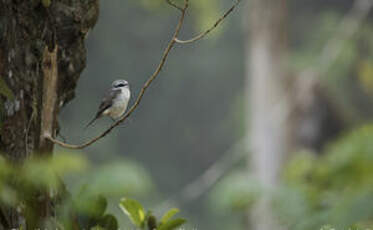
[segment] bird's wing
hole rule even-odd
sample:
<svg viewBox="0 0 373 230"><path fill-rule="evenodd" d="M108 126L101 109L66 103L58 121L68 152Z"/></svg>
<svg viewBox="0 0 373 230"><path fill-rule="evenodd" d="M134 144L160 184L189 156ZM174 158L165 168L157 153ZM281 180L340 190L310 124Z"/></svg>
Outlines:
<svg viewBox="0 0 373 230"><path fill-rule="evenodd" d="M109 90L108 90L104 96L100 105L98 111L96 115L96 118L100 117L105 110L112 106L114 98L122 91L119 89L114 89L116 90L111 89Z"/></svg>
<svg viewBox="0 0 373 230"><path fill-rule="evenodd" d="M112 106L114 98L122 91L119 89L109 89L104 96L100 105L98 111L95 116L86 126L86 128L92 124L95 120L102 116L102 115L104 111Z"/></svg>

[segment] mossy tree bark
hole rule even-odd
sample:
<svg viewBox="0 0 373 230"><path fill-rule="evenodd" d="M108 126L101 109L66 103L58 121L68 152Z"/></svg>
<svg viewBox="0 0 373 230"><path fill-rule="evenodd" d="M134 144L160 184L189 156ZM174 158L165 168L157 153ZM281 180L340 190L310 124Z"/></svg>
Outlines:
<svg viewBox="0 0 373 230"><path fill-rule="evenodd" d="M0 151L3 156L12 161L18 163L32 155L41 154L51 155L53 148L52 143L42 140L42 124L44 105L43 96L50 80L46 75L53 64L46 56L56 54L57 85L52 110L54 114L49 121L52 133L56 134L58 126L55 118L61 107L74 98L74 91L80 75L86 64L86 53L84 42L87 32L95 25L98 15L99 5L98 0L0 0L0 146ZM0 229L17 228L25 221L24 213L15 211L16 209L3 206L0 218ZM33 214L39 221L52 215L53 209L48 198L40 199L40 193L39 197L35 196L34 204L39 212ZM26 223L27 228L41 223L37 222L32 224Z"/></svg>

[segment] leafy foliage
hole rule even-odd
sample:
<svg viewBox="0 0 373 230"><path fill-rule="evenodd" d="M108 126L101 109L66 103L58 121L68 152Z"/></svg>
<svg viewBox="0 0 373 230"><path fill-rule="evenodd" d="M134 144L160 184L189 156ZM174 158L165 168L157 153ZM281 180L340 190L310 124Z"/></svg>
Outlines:
<svg viewBox="0 0 373 230"><path fill-rule="evenodd" d="M81 173L89 168L88 163L82 154L63 152L59 152L55 156L46 158L36 157L25 160L23 163L13 164L0 156L0 202L1 206L17 208L25 215L27 226L44 227L48 229L95 229L114 230L118 229L118 222L115 216L107 212L108 202L105 196L122 195L130 193L143 194L151 189L150 180L145 170L130 161L126 163L118 163L110 167L103 167L99 169L95 169L95 173L90 173L90 177L80 177L80 181L86 181L86 184L80 187L79 192L75 194L70 194L61 179L65 176ZM143 228L147 220L151 220L153 216L146 214L141 204L134 200L124 199L120 202L126 210L129 210L128 214L137 227ZM56 206L56 218L43 220L38 218L39 215L35 215L38 211L39 206L35 204L35 197L46 197L42 194L47 194L50 200L52 200ZM176 226L173 221L170 226ZM0 210L0 214L6 214ZM168 219L173 215L169 214ZM168 226L167 230L172 228ZM165 224L169 224L168 220ZM142 189L146 191L139 191Z"/></svg>
<svg viewBox="0 0 373 230"><path fill-rule="evenodd" d="M297 213L297 217L283 209L280 209L287 219L299 229L309 229L314 226L319 227L325 224L330 224L338 228L343 227L366 225L371 226L370 222L373 217L373 204L372 200L373 184L371 179L373 175L373 146L372 142L373 134L373 126L369 125L358 129L347 135L331 145L327 148L324 155L318 158L307 153L297 155L290 163L285 174L285 188L293 194L293 204L299 207L303 206L303 211ZM281 204L281 199L289 197L288 193L278 196L277 202ZM307 218L307 221L301 221Z"/></svg>
<svg viewBox="0 0 373 230"><path fill-rule="evenodd" d="M133 199L123 198L119 205L122 210L124 214L126 214L133 224L138 228L143 229L147 226L149 230L173 230L184 224L186 220L182 218L177 218L173 219L171 218L180 211L177 209L172 209L165 213L157 226L157 220L155 216L149 211L145 215L145 210L139 202Z"/></svg>
<svg viewBox="0 0 373 230"><path fill-rule="evenodd" d="M161 225L167 223L173 216L179 212L179 210L175 208L171 209L163 215L163 216L160 221L160 223Z"/></svg>

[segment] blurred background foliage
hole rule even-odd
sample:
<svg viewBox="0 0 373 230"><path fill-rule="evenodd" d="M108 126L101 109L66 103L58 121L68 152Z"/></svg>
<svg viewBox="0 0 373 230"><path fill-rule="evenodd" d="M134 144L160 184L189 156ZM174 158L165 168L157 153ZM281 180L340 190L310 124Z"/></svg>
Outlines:
<svg viewBox="0 0 373 230"><path fill-rule="evenodd" d="M373 126L370 124L359 128L343 136L326 147L322 156L318 158L309 153L298 153L290 163L284 176L287 189L293 190L291 197L285 194L285 199L279 199L280 202L286 201L291 202L298 211L284 219L291 220L295 229L305 229L316 228L323 224L328 223L341 229L347 226L358 226L366 228L372 228L372 188L372 182L373 168L371 167L373 158L372 151L373 146L371 141L373 136ZM281 213L286 215L288 209L284 209ZM306 219L308 221L298 221Z"/></svg>
<svg viewBox="0 0 373 230"><path fill-rule="evenodd" d="M373 175L373 126L370 122L373 114L373 17L372 12L352 40L344 42L342 52L329 70L320 77L329 99L342 122L341 132L318 151L300 148L289 160L280 189L262 188L247 172L246 159L242 156L237 164L212 188L196 199L179 206L177 200L185 185L194 180L241 139L244 135L245 105L244 90L246 61L244 53L248 31L245 11L248 5L244 0L236 11L216 31L200 42L176 47L171 54L161 75L151 86L140 106L129 120L118 127L108 136L81 152L68 153L58 147L54 157L46 162L35 159L28 162L21 168L10 167L0 158L0 200L10 205L22 199L24 190L13 186L8 180L17 171L16 181L22 181L21 185L32 190L35 185L49 186L58 190L61 175L72 197L70 205L87 200L82 195L88 197L89 210L102 210L100 205L105 207L99 214L101 221L112 219L107 213L114 214L121 228L132 227L128 219L117 218L123 214L117 203L123 196L140 200L147 207L156 213L158 205L169 197L176 197L176 206L182 210L181 214L188 219L187 228L210 229L245 229L247 208L257 199L270 193L276 195L272 207L289 229L314 229L352 226L358 228L373 227L372 179ZM123 1L112 0L101 4L101 11L98 23L87 39L88 62L76 91L76 98L64 108L60 116L61 132L68 142L79 143L99 133L112 122L103 118L87 130L82 129L95 113L103 94L114 79L123 78L130 82L133 99L137 96L139 90L156 65L176 23L177 12L160 0ZM352 4L351 0L288 0L288 22L291 71L295 75L309 66L315 64L325 43L334 35L335 29ZM181 38L189 38L211 24L233 2L220 0L191 0L191 6ZM85 209L85 205L78 203L78 207Z"/></svg>
<svg viewBox="0 0 373 230"><path fill-rule="evenodd" d="M373 185L372 181L373 171L372 163L373 159L373 124L368 124L347 133L331 143L324 149L321 156L317 156L314 152L304 151L296 153L288 163L283 174L283 181L279 188L264 188L252 179L247 177L247 172L237 169L218 183L211 193L210 202L215 210L231 210L239 215L260 196L267 196L270 192L274 198L272 205L275 212L288 229L297 229L301 230L312 229L319 229L324 225L329 225L336 229L344 229L351 227L358 229L372 229L373 206L372 199Z"/></svg>
<svg viewBox="0 0 373 230"><path fill-rule="evenodd" d="M129 228L136 227L140 229L159 230L173 230L185 223L185 218L172 218L180 211L176 209L171 209L158 219L150 211L146 211L137 200L122 197L131 196L140 198L152 191L149 176L146 171L134 163L129 162L123 163L118 162L109 169L104 167L94 169L90 168L87 159L76 153L62 152L57 152L54 157L44 158L31 158L20 164L14 164L0 157L0 205L0 218L3 224L7 222L4 214L9 208L17 207L17 211L24 215L27 226L18 226L29 229L38 226L43 226L47 229L76 229L115 230L119 228L118 222L127 224ZM42 199L46 191L50 194L49 199L53 202L55 213L54 217L39 221L36 214L40 211L35 203ZM62 180L70 176L79 177L78 183L71 183L68 191ZM121 211L113 215L107 209L109 201ZM123 216L127 215L128 219Z"/></svg>

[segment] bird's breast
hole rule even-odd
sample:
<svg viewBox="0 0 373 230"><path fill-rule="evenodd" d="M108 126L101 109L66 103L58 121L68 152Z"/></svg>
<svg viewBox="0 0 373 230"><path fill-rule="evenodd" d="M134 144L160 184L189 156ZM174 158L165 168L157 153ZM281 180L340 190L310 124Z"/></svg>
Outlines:
<svg viewBox="0 0 373 230"><path fill-rule="evenodd" d="M113 118L116 119L122 116L126 110L127 108L130 97L130 93L128 89L123 89L121 93L117 95L117 97L113 100L113 104L110 110L110 111L109 115Z"/></svg>

